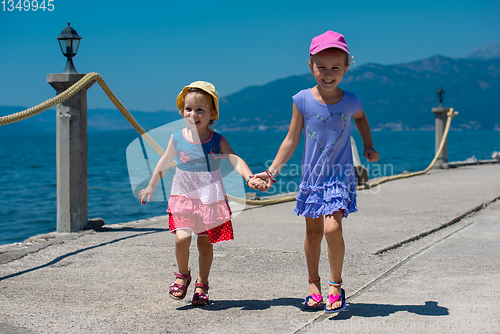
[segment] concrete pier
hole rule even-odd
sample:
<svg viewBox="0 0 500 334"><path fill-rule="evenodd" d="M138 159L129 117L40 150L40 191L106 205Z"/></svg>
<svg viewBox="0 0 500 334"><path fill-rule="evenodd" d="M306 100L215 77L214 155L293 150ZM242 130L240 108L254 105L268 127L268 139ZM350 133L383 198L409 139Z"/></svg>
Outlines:
<svg viewBox="0 0 500 334"><path fill-rule="evenodd" d="M303 249L305 218L293 215L294 202L262 207L250 207L234 219L235 240L214 246L215 256L210 281L211 305L199 309L190 305L194 284L189 287L187 298L179 302L169 298L168 291L176 267L173 235L169 234L166 216L105 227L102 232L58 233L34 237L22 244L0 246L0 333L338 333L500 333L500 246L500 163L431 171L425 175L386 183L377 188L358 192L358 211L343 221L346 250L343 275L348 307L338 314L327 314L322 311L307 312L301 307L308 290L306 265ZM320 266L323 297L327 295L328 265L324 243ZM190 265L195 278L198 272L196 242L192 242Z"/></svg>

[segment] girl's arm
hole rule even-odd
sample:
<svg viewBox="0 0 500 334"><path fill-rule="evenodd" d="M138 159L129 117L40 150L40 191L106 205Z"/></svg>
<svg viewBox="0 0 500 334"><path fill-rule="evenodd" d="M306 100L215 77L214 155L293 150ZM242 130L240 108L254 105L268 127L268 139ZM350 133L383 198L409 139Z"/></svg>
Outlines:
<svg viewBox="0 0 500 334"><path fill-rule="evenodd" d="M358 130L363 141L364 151L363 155L368 161L373 162L377 161L379 157L379 153L373 148L373 143L370 129L368 121L365 113L362 108L356 113L356 114L352 116L354 120L356 126Z"/></svg>
<svg viewBox="0 0 500 334"><path fill-rule="evenodd" d="M303 116L298 110L294 102L293 104L293 112L289 130L287 136L283 141L277 154L273 162L268 170L274 175L278 175L283 167L288 161L295 151L300 141L303 125Z"/></svg>
<svg viewBox="0 0 500 334"><path fill-rule="evenodd" d="M253 175L250 169L244 160L239 157L233 150L226 139L224 138L221 143L221 152L224 156L228 158L229 161L235 170L247 181L249 186L253 189L263 189L266 187L262 181L255 178L250 178L251 175Z"/></svg>
<svg viewBox="0 0 500 334"><path fill-rule="evenodd" d="M168 144L167 148L163 155L157 164L150 181L148 187L140 191L139 198L141 204L146 204L144 200L150 201L154 193L155 187L171 165L173 161L175 156L177 153L175 149L171 139Z"/></svg>

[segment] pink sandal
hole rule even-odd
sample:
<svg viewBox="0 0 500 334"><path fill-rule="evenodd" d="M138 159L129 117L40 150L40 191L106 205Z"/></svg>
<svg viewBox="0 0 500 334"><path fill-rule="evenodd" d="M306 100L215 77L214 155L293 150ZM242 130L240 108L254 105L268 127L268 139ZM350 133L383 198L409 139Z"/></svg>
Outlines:
<svg viewBox="0 0 500 334"><path fill-rule="evenodd" d="M193 296L192 303L193 306L205 306L209 304L209 297L208 293L201 293L195 292ZM207 284L201 283L195 283L195 288L203 288L207 290L209 289L209 286L207 281Z"/></svg>
<svg viewBox="0 0 500 334"><path fill-rule="evenodd" d="M329 309L328 310L327 305L325 302L324 309L326 313L331 313L338 312L346 308L346 300L345 293L344 289L341 289L341 294L335 294L337 295L329 294L327 298L327 299L330 304L330 307L336 302L339 300L342 302L340 306L340 307L333 309L334 308ZM341 278L340 283L336 283L331 280L329 280L329 285L332 286L338 287L342 286L343 282Z"/></svg>
<svg viewBox="0 0 500 334"><path fill-rule="evenodd" d="M304 304L304 308L312 310L321 310L324 308L323 301L321 294L314 294L314 293L308 296L307 296ZM309 276L308 277L308 282L311 283L318 283L320 282L320 278L316 281L311 280ZM310 299L311 299L316 303L312 306L308 304Z"/></svg>
<svg viewBox="0 0 500 334"><path fill-rule="evenodd" d="M175 283L175 282L171 283L169 294L171 298L178 300L182 300L186 295L188 286L190 285L191 280L191 276L190 269L188 269L189 273L186 275L182 274L179 272L175 272L176 279L177 278L184 279L188 280L186 285L185 286L180 284ZM181 295L179 296L174 295L175 292L181 292Z"/></svg>

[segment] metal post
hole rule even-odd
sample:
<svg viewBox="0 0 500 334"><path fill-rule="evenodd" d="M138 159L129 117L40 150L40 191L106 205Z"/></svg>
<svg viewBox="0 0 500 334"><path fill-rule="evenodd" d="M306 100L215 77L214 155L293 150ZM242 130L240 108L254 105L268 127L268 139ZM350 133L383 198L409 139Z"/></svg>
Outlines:
<svg viewBox="0 0 500 334"><path fill-rule="evenodd" d="M90 86L81 90L67 100L56 106L57 129L56 141L57 177L57 232L76 232L81 230L87 225L88 219L87 190L87 90ZM54 87L58 95L82 78L86 74L58 73L47 75L47 82Z"/></svg>
<svg viewBox="0 0 500 334"><path fill-rule="evenodd" d="M441 105L438 107L432 108L432 112L435 113L435 154L438 150L439 149L444 131L447 118L447 114L451 108L446 108ZM434 168L445 168L447 163L447 140L446 140L442 151L438 158Z"/></svg>

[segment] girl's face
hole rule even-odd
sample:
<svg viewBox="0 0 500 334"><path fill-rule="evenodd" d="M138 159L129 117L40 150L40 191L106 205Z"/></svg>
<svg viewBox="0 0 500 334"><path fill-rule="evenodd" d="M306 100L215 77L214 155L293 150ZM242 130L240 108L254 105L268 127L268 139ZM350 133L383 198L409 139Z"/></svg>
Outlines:
<svg viewBox="0 0 500 334"><path fill-rule="evenodd" d="M319 89L326 91L332 91L340 82L348 69L348 65L346 63L346 55L344 51L335 48L331 48L322 51L312 57L312 62L310 62L310 69L318 84Z"/></svg>
<svg viewBox="0 0 500 334"><path fill-rule="evenodd" d="M209 97L203 94L195 92L191 92L186 95L184 99L184 103L183 116L186 123L189 129L195 129L199 132L204 130L208 130L209 123L215 116L215 111L212 106L212 102Z"/></svg>

